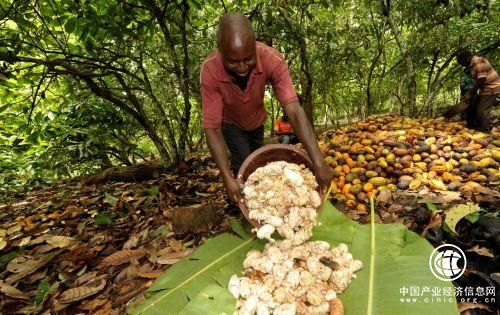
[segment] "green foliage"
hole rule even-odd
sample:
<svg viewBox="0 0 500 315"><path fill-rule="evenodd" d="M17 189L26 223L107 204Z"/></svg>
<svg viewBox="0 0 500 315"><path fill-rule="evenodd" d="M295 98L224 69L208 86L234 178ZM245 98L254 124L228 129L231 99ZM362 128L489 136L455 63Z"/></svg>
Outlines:
<svg viewBox="0 0 500 315"><path fill-rule="evenodd" d="M349 219L333 207L330 203L326 203L318 218L321 225L313 230L313 240L324 240L335 246L341 243L347 244L354 258L362 261L363 267L356 275L346 291L339 296L343 303L346 314L421 314L428 313L457 314L457 307L454 298L448 303L437 303L425 302L423 297L411 303L401 302L402 295L400 290L411 286L447 288L451 294L454 288L451 282L444 282L436 278L429 268L428 260L433 248L427 241L399 224L375 224L373 219L371 225L363 225ZM210 314L233 313L236 302L226 288L231 276L240 272L247 252L251 249L262 250L263 242L250 237L242 239L228 234L223 234L208 241L191 255L165 272L148 290L155 294L128 310L130 314L197 314L202 310Z"/></svg>
<svg viewBox="0 0 500 315"><path fill-rule="evenodd" d="M248 12L259 39L275 47L285 55L297 90L305 104L307 93L311 95L309 106L317 125L328 126L344 123L373 114L390 112L435 115L457 100L459 70L453 58L457 48L466 47L486 55L497 71L500 65L498 45L500 18L497 14L500 4L492 1L433 1L393 2L390 11L415 70L416 108L409 108L407 70L403 56L379 1L288 1L264 0L222 2L218 1L180 0L163 2L145 0L117 1L71 1L67 0L23 1L0 0L0 175L0 200L22 188L38 187L57 179L86 175L111 166L137 164L158 156L167 165L183 159L187 153L203 147L199 85L200 65L209 52L216 48L215 37L217 20L225 12ZM281 109L270 89L264 100L271 118L276 117ZM273 128L270 118L266 124L266 130Z"/></svg>
<svg viewBox="0 0 500 315"><path fill-rule="evenodd" d="M40 281L35 297L35 307L40 305L40 304L44 299L45 296L48 292L50 288L50 284L48 283L46 279L44 279Z"/></svg>
<svg viewBox="0 0 500 315"><path fill-rule="evenodd" d="M111 225L113 222L110 216L106 214L97 214L95 217L95 224L99 226L107 225Z"/></svg>

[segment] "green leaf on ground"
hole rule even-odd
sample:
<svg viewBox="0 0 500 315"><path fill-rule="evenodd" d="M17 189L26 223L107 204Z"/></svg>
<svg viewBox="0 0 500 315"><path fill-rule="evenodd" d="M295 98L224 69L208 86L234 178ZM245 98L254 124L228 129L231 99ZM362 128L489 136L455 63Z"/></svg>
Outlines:
<svg viewBox="0 0 500 315"><path fill-rule="evenodd" d="M105 214L97 214L95 217L95 224L99 226L106 225L111 225L112 223L112 218Z"/></svg>
<svg viewBox="0 0 500 315"><path fill-rule="evenodd" d="M161 235L164 235L168 233L169 231L167 226L165 225L163 225L161 226L151 234L151 238L153 238L153 239Z"/></svg>
<svg viewBox="0 0 500 315"><path fill-rule="evenodd" d="M119 200L119 199L107 193L105 195L106 197L106 201L113 206L115 206Z"/></svg>
<svg viewBox="0 0 500 315"><path fill-rule="evenodd" d="M240 223L233 219L230 219L228 224L236 234L240 236L243 239L247 239L251 237L249 236L241 225Z"/></svg>
<svg viewBox="0 0 500 315"><path fill-rule="evenodd" d="M327 202L318 217L321 226L315 228L313 240L325 240L335 246L346 242L354 258L363 261L363 269L359 271L347 290L339 296L343 302L346 314L458 314L456 302L452 295L454 289L451 282L445 282L436 278L429 269L428 260L434 248L425 239L410 231L400 224L379 224L363 225L349 219ZM251 238L245 240L227 233L209 240L191 255L170 268L150 287L151 296L139 304L132 306L129 310L130 314L199 314L202 309L208 314L233 313L236 301L225 289L231 276L241 272L243 260L250 249L262 250L265 242ZM431 292L422 288L435 288L444 294L450 294L449 303L430 303ZM418 298L409 295L411 289L414 295L416 288L421 291ZM406 299L412 299L407 304Z"/></svg>
<svg viewBox="0 0 500 315"><path fill-rule="evenodd" d="M0 267L2 267L6 265L18 255L19 251L12 251L4 255L0 256Z"/></svg>
<svg viewBox="0 0 500 315"><path fill-rule="evenodd" d="M44 279L39 283L38 288L35 297L35 306L38 306L43 301L45 296L49 290L50 288L50 284Z"/></svg>

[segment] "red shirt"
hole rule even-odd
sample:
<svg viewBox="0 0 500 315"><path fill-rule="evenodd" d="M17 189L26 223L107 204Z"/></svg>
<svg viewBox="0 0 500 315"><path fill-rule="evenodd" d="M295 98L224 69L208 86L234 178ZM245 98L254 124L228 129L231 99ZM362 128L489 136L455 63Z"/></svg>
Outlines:
<svg viewBox="0 0 500 315"><path fill-rule="evenodd" d="M202 102L202 124L204 128L220 128L222 122L234 124L241 129L249 131L258 128L265 122L267 115L263 102L266 82L270 82L280 102L284 106L298 100L297 94L292 83L286 62L283 57L277 50L257 41L256 53L257 57L256 66L252 69L245 91L241 90L231 79L231 75L224 68L221 55L218 50L211 53L204 61L201 66L200 79Z"/></svg>

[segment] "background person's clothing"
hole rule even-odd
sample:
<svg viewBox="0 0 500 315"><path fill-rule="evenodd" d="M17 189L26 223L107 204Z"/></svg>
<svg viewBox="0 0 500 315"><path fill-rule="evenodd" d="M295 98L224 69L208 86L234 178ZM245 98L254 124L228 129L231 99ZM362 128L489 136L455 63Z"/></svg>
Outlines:
<svg viewBox="0 0 500 315"><path fill-rule="evenodd" d="M279 135L289 133L293 133L293 130L291 125L290 122L285 122L283 119L279 118L280 119L276 119L274 123L274 128L275 134L279 136Z"/></svg>
<svg viewBox="0 0 500 315"><path fill-rule="evenodd" d="M469 90L473 89L474 85L474 82L472 77L470 73L466 69L462 74L460 78L460 96L463 97L466 95Z"/></svg>
<svg viewBox="0 0 500 315"><path fill-rule="evenodd" d="M488 95L479 95L479 99L477 103L476 115L474 128L479 131L485 132L489 132L491 130L490 117L490 112L492 108L498 104L499 100L500 94L492 94Z"/></svg>
<svg viewBox="0 0 500 315"><path fill-rule="evenodd" d="M479 95L485 95L500 94L500 77L497 73L493 68L487 59L475 55L472 59L470 67L471 75L474 81L476 81L481 78L487 78L484 84L479 91Z"/></svg>
<svg viewBox="0 0 500 315"><path fill-rule="evenodd" d="M479 100L479 95L476 93L474 93L469 100L469 105L465 111L463 112L467 125L468 129L469 128L475 129L477 125L477 107Z"/></svg>
<svg viewBox="0 0 500 315"><path fill-rule="evenodd" d="M236 176L244 160L254 151L263 145L264 133L264 124L254 130L248 131L243 130L233 124L223 123L222 126L222 130L225 142L230 152L230 156L231 168L235 176Z"/></svg>
<svg viewBox="0 0 500 315"><path fill-rule="evenodd" d="M204 128L220 128L222 123L235 124L240 130L254 130L259 127L265 122L267 115L263 102L266 83L270 82L280 102L284 106L298 100L297 94L291 80L287 64L283 57L277 50L257 41L256 46L257 61L256 65L251 71L246 88L242 90L233 80L231 76L224 68L221 53L217 49L207 57L201 66L200 79L202 102L202 122Z"/></svg>
<svg viewBox="0 0 500 315"><path fill-rule="evenodd" d="M282 144L297 144L299 141L295 134L287 134L279 137L278 141Z"/></svg>
<svg viewBox="0 0 500 315"><path fill-rule="evenodd" d="M295 144L299 142L298 139L295 134L294 135L293 129L289 121L284 121L283 118L279 118L275 120L274 127L275 136L279 143L286 144Z"/></svg>

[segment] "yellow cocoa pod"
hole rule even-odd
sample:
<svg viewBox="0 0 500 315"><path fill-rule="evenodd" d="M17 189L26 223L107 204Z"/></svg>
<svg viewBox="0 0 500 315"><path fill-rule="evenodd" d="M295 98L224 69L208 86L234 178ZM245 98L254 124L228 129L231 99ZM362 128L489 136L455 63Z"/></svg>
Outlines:
<svg viewBox="0 0 500 315"><path fill-rule="evenodd" d="M413 164L422 170L425 171L427 170L427 164L424 162L416 162L418 163L415 163Z"/></svg>
<svg viewBox="0 0 500 315"><path fill-rule="evenodd" d="M449 160L448 163L449 161L454 168L460 167L458 166L460 165L459 162L453 159Z"/></svg>
<svg viewBox="0 0 500 315"><path fill-rule="evenodd" d="M361 144L365 146L369 146L373 144L373 141L370 139L362 139L361 142Z"/></svg>
<svg viewBox="0 0 500 315"><path fill-rule="evenodd" d="M374 154L374 152L375 152L373 148L369 146L365 146L364 148L366 152L366 153L370 154Z"/></svg>
<svg viewBox="0 0 500 315"><path fill-rule="evenodd" d="M424 140L424 142L429 146L435 143L438 140L434 137L430 137Z"/></svg>
<svg viewBox="0 0 500 315"><path fill-rule="evenodd" d="M421 154L414 154L412 158L413 162L420 162L422 159L420 155Z"/></svg>
<svg viewBox="0 0 500 315"><path fill-rule="evenodd" d="M479 166L483 168L487 168L492 162L493 164L493 159L491 157L487 157L482 159L479 161Z"/></svg>
<svg viewBox="0 0 500 315"><path fill-rule="evenodd" d="M499 162L500 162L500 150L498 149L493 149L492 152L492 156L494 159L495 160Z"/></svg>
<svg viewBox="0 0 500 315"><path fill-rule="evenodd" d="M387 161L382 157L378 159L377 165L382 168L386 168L388 165Z"/></svg>
<svg viewBox="0 0 500 315"><path fill-rule="evenodd" d="M355 168L351 168L351 173L353 173L359 175L364 173L365 171L365 169L360 167L353 167Z"/></svg>
<svg viewBox="0 0 500 315"><path fill-rule="evenodd" d="M470 163L467 159L463 158L459 160L459 164L462 165L469 165Z"/></svg>
<svg viewBox="0 0 500 315"><path fill-rule="evenodd" d="M431 186L432 187L437 190L447 190L447 188L445 184L440 180L436 179L432 179L428 181Z"/></svg>
<svg viewBox="0 0 500 315"><path fill-rule="evenodd" d="M385 158L387 162L392 164L393 162L394 164L395 160L396 157L394 153L390 153L388 154L387 154L386 158Z"/></svg>
<svg viewBox="0 0 500 315"><path fill-rule="evenodd" d="M421 185L421 181L419 179L416 179L412 180L409 186L410 191L411 190L415 190L418 189Z"/></svg>
<svg viewBox="0 0 500 315"><path fill-rule="evenodd" d="M371 183L376 187L383 186L387 184L387 180L385 178L381 177L374 177L369 179L369 183Z"/></svg>

